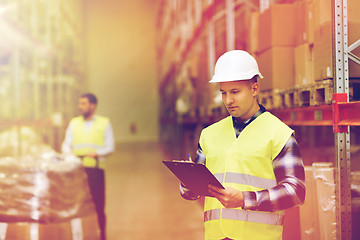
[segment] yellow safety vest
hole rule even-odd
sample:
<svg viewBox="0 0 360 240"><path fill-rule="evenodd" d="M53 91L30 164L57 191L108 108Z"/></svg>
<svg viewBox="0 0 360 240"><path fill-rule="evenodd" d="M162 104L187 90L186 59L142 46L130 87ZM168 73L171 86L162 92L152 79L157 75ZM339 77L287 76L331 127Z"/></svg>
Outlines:
<svg viewBox="0 0 360 240"><path fill-rule="evenodd" d="M277 184L273 169L272 163L274 159L281 151L294 131L267 111L259 116L243 130L237 139L233 126L232 117L230 116L208 127L202 131L200 138L200 145L206 157L206 165L225 187L231 187L243 191L258 191L274 187ZM206 197L204 207L205 239L222 239L227 237L233 239L240 240L267 240L282 239L283 221L284 211L274 212L255 211L245 210L241 208L225 208L216 198Z"/></svg>
<svg viewBox="0 0 360 240"><path fill-rule="evenodd" d="M107 126L109 122L108 118L97 115L92 125L86 134L85 127L85 121L83 116L76 117L72 119L70 123L73 137L72 148L75 154L79 156L83 156L89 152L92 152L104 146L105 132ZM97 167L95 158L84 157L83 160L83 165L86 167ZM99 161L99 168L105 168L105 161Z"/></svg>

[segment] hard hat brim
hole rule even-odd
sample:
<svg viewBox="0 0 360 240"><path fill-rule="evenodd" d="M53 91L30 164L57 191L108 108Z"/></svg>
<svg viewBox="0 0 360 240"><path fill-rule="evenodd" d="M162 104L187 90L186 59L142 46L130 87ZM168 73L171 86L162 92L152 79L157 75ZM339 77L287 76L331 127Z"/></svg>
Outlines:
<svg viewBox="0 0 360 240"><path fill-rule="evenodd" d="M235 81L244 81L252 79L253 77L257 75L259 79L263 79L263 77L261 73L255 73L257 74L245 75L238 75L236 76L232 75L218 77L214 75L212 79L208 82L211 83L230 82Z"/></svg>

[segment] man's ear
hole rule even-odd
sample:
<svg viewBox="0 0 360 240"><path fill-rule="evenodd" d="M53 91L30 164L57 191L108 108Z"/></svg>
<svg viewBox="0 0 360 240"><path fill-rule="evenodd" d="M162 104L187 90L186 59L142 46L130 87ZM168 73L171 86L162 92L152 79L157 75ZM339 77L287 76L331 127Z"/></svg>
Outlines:
<svg viewBox="0 0 360 240"><path fill-rule="evenodd" d="M91 106L92 109L95 110L97 105L92 103Z"/></svg>
<svg viewBox="0 0 360 240"><path fill-rule="evenodd" d="M252 85L251 89L254 97L255 96L258 95L259 91L260 91L258 82L256 82Z"/></svg>

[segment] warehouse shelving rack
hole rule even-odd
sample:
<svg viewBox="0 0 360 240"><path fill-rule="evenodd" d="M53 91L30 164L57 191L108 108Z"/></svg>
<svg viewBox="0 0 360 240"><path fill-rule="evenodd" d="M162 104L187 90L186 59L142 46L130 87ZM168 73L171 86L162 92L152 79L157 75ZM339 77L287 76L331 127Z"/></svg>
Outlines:
<svg viewBox="0 0 360 240"><path fill-rule="evenodd" d="M348 47L348 37L347 0L332 0L332 12L333 17L332 21L333 39L333 93L332 104L328 105L307 106L278 109L270 109L270 111L276 115L286 123L292 126L328 126L333 128L335 148L335 154L336 208L336 215L337 239L352 239L351 204L350 173L350 126L360 126L360 102L349 102L349 61L353 61L360 64L360 58L351 52L360 45L360 39ZM205 126L212 123L226 115L227 114L220 110L208 116L188 115L180 118L175 114L174 116L161 118L162 123L178 125L178 131L185 129L190 129L189 132L198 131L198 126ZM213 22L206 17L212 14L216 3L209 0L210 4L204 13L205 21L209 21L206 26L209 30L208 42L210 58L209 66L214 66L215 57L214 42L211 42L213 31ZM196 34L188 42L180 60L174 64L172 71L176 71L182 67L181 61L185 60L190 51L192 46L205 24L202 22L196 30ZM168 81L172 77L167 77L160 84L162 89L166 88ZM184 144L189 145L196 143L191 141ZM260 1L260 5L265 4L266 6L266 1ZM209 67L209 76L213 70ZM228 44L228 49L231 49L232 44ZM287 2L286 0L280 1L272 1L274 2ZM230 32L228 36L233 37L233 33ZM233 3L243 2L234 0ZM174 79L174 72L170 74ZM228 18L234 17L231 14Z"/></svg>
<svg viewBox="0 0 360 240"><path fill-rule="evenodd" d="M76 114L76 102L81 88L85 86L84 63L82 45L82 25L81 1L62 1L56 0L52 1L36 0L32 1L20 0L10 0L0 4L1 9L0 18L0 27L2 34L2 38L0 42L0 73L1 77L0 88L0 118L1 131L14 127L29 126L41 135L46 143L58 151L63 137L66 123L68 119Z"/></svg>
<svg viewBox="0 0 360 240"><path fill-rule="evenodd" d="M333 126L333 130L335 137L335 186L337 239L352 239L351 205L350 172L350 126L360 126L360 102L349 102L349 58L360 65L360 58L351 52L360 45L360 39L348 47L347 4L347 0L333 0L333 48L334 90L332 105L328 105L304 107L290 109L272 110L272 112L289 125L298 126Z"/></svg>

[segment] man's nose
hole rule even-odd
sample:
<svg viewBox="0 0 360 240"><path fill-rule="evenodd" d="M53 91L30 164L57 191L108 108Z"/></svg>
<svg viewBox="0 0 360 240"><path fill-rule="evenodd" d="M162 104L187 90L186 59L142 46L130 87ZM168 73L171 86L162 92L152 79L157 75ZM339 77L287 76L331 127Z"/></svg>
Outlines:
<svg viewBox="0 0 360 240"><path fill-rule="evenodd" d="M225 100L225 104L229 105L230 104L234 101L233 100L231 96L229 95L231 94L227 94Z"/></svg>

